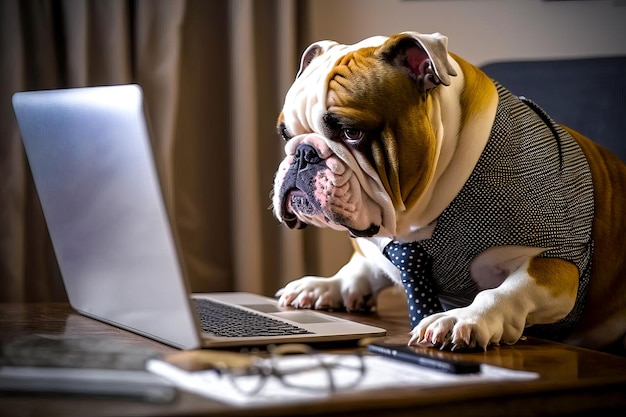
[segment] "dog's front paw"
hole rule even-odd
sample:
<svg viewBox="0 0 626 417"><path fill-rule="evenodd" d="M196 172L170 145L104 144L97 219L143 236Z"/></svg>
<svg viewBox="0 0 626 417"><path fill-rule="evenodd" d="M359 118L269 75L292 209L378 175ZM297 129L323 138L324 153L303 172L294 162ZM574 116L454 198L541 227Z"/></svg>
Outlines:
<svg viewBox="0 0 626 417"><path fill-rule="evenodd" d="M289 283L283 288L277 291L279 305L284 306L292 306L298 308L327 309L338 309L343 307L339 283L336 279L311 276L307 276Z"/></svg>
<svg viewBox="0 0 626 417"><path fill-rule="evenodd" d="M434 314L423 319L411 332L411 338L408 344L419 344L453 350L470 350L479 349L486 350L490 344L513 343L521 337L523 327L513 326L505 326L504 318L496 314L487 314L475 313L470 307L451 309L446 312Z"/></svg>
<svg viewBox="0 0 626 417"><path fill-rule="evenodd" d="M327 278L312 276L308 276L291 282L277 292L278 301L280 306L292 306L298 308L325 309L345 309L348 311L367 311L373 306L373 299L370 287L367 282L359 281L354 281L349 283L343 282L341 278L333 277Z"/></svg>

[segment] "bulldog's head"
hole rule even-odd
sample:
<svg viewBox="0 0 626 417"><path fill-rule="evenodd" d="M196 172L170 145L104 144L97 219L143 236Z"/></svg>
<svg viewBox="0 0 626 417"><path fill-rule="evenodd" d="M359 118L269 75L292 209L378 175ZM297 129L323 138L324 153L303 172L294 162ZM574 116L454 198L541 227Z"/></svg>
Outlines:
<svg viewBox="0 0 626 417"><path fill-rule="evenodd" d="M373 37L353 45L343 45L330 41L313 43L303 54L298 74L286 97L284 106L278 120L278 132L286 142L284 158L275 175L272 202L275 216L290 228L304 228L307 224L349 231L354 236L394 235L398 216L418 201L431 181L440 147L441 136L431 121L437 109L430 102L440 84L449 85L456 72L448 60L447 38L439 34L402 33L391 37Z"/></svg>

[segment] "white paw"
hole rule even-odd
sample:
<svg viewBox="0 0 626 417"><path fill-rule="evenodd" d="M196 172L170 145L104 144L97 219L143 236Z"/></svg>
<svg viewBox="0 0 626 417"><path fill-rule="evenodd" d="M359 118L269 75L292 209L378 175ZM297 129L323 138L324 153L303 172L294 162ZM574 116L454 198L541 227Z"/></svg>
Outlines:
<svg viewBox="0 0 626 417"><path fill-rule="evenodd" d="M411 332L411 338L408 344L419 344L453 350L474 349L486 350L489 344L513 343L521 337L523 326L519 328L505 325L503 315L493 311L476 313L471 306L454 309L441 313L434 314L423 319Z"/></svg>
<svg viewBox="0 0 626 417"><path fill-rule="evenodd" d="M283 288L279 290L276 294L279 298L279 305L284 306L292 306L298 308L325 309L345 309L349 311L369 310L375 301L369 283L365 280L355 280L343 279L335 277L328 278L312 276L307 276L289 283Z"/></svg>

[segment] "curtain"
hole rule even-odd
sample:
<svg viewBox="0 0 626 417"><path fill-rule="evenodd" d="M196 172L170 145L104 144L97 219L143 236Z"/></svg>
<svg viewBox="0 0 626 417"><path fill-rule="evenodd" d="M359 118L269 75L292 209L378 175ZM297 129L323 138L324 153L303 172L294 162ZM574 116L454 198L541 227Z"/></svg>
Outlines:
<svg viewBox="0 0 626 417"><path fill-rule="evenodd" d="M153 134L153 150L164 177L162 187L172 213L191 290L196 292L246 290L271 295L289 280L308 274L332 274L351 255L348 239L336 239L337 232L315 230L291 231L279 224L268 209L272 178L283 152L274 125L286 91L297 69L300 53L306 44L306 2L295 0L39 0L1 0L0 5L0 302L62 301L66 299L62 281L21 143L11 104L11 95L17 91L130 83L139 83L144 90Z"/></svg>

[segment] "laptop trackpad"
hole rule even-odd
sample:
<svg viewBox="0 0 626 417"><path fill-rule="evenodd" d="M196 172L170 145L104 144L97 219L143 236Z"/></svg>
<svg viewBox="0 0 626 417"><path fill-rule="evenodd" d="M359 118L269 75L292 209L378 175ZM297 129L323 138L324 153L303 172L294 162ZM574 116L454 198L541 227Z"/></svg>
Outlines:
<svg viewBox="0 0 626 417"><path fill-rule="evenodd" d="M293 321L304 324L307 323L318 323L331 322L336 321L331 318L323 316L322 314L315 313L311 311L306 310L302 311L283 311L274 315Z"/></svg>
<svg viewBox="0 0 626 417"><path fill-rule="evenodd" d="M282 311L276 305L269 303L262 303L260 304L241 304L241 306L261 312L270 314L277 313Z"/></svg>
<svg viewBox="0 0 626 417"><path fill-rule="evenodd" d="M265 303L261 304L246 304L242 306L261 312L275 315L299 323L317 323L330 322L335 321L330 318L327 318L321 314L311 312L307 310L285 311L270 303Z"/></svg>

